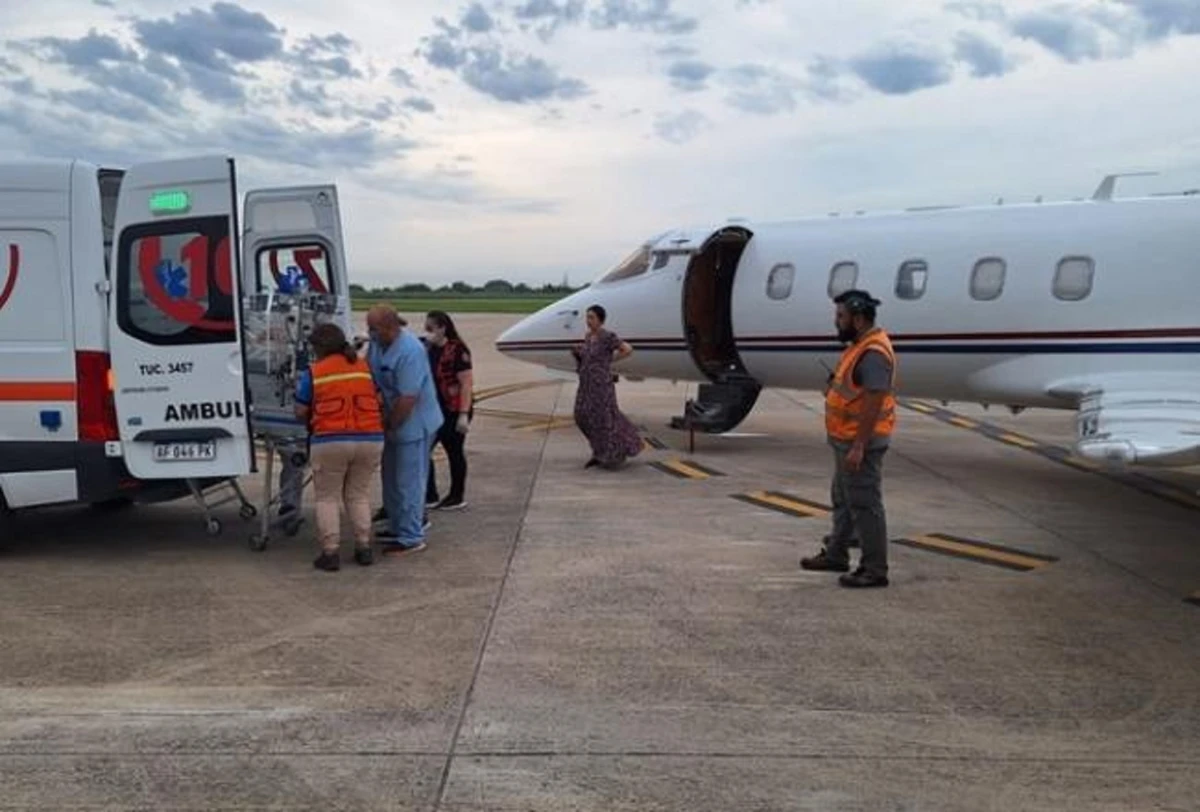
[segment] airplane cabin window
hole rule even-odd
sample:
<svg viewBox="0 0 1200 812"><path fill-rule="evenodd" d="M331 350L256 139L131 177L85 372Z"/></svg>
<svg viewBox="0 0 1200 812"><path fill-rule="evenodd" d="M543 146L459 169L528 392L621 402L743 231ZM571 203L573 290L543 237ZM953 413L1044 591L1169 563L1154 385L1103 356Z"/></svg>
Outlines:
<svg viewBox="0 0 1200 812"><path fill-rule="evenodd" d="M598 283L606 283L633 277L646 272L650 266L650 252L647 246L643 245L637 249L613 269L599 279Z"/></svg>
<svg viewBox="0 0 1200 812"><path fill-rule="evenodd" d="M970 294L973 299L984 301L994 300L1000 296L1004 285L1006 270L1006 264L1003 259L992 257L979 260L974 267L970 282Z"/></svg>
<svg viewBox="0 0 1200 812"><path fill-rule="evenodd" d="M651 270L660 270L670 263L670 254L664 251L653 252L654 262Z"/></svg>
<svg viewBox="0 0 1200 812"><path fill-rule="evenodd" d="M767 296L773 300L783 300L788 298L792 291L795 270L793 265L789 263L782 263L772 267L767 280Z"/></svg>
<svg viewBox="0 0 1200 812"><path fill-rule="evenodd" d="M1065 257L1059 261L1053 283L1053 293L1056 298L1067 301L1077 301L1086 298L1092 290L1094 273L1094 261L1088 257L1076 256Z"/></svg>
<svg viewBox="0 0 1200 812"><path fill-rule="evenodd" d="M928 273L928 264L922 260L908 260L903 263L898 270L895 288L896 297L903 300L915 300L921 298L925 290Z"/></svg>
<svg viewBox="0 0 1200 812"><path fill-rule="evenodd" d="M839 262L831 268L830 278L827 291L830 298L835 298L842 293L855 287L858 274L858 265L853 262Z"/></svg>

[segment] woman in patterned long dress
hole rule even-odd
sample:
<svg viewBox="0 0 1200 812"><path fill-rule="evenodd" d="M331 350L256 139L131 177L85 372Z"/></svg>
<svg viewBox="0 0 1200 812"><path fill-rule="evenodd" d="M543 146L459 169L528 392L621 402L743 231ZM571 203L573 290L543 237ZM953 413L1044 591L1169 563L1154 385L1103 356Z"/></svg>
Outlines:
<svg viewBox="0 0 1200 812"><path fill-rule="evenodd" d="M611 364L629 356L634 350L613 332L602 328L607 315L603 307L594 305L588 309L586 316L588 332L583 343L572 350L578 364L579 383L574 410L574 418L579 428L591 445L592 457L585 467L602 466L606 468L616 468L628 458L640 454L642 442L638 429L619 411Z"/></svg>

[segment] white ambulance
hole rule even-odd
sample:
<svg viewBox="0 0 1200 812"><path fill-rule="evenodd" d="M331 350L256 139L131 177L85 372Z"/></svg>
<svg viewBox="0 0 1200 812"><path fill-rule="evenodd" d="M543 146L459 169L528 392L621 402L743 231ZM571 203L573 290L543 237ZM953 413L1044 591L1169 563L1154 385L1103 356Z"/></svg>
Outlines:
<svg viewBox="0 0 1200 812"><path fill-rule="evenodd" d="M303 278L305 289L332 300L331 318L350 330L349 288L335 185L249 191L239 214L235 163L221 155L142 164L121 172L73 160L0 164L0 514L24 508L67 503L105 504L173 499L255 472L255 420L290 422L290 393L282 393L275 404L253 404L246 352L255 335L246 329L249 303L273 298L283 281ZM268 365L263 375L279 377ZM243 501L245 517L254 513Z"/></svg>

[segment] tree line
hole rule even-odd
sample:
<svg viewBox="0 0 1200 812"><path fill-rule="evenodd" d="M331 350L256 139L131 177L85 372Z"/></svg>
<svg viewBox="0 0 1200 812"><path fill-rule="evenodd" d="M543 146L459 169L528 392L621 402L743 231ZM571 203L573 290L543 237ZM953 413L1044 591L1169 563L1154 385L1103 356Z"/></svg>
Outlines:
<svg viewBox="0 0 1200 812"><path fill-rule="evenodd" d="M538 286L532 286L525 283L513 283L503 279L493 279L480 286L458 281L437 287L422 283L411 283L390 287L377 287L369 288L355 284L350 285L351 295L366 298L381 298L408 295L469 295L476 294L499 295L565 295L581 289L564 284L545 284Z"/></svg>

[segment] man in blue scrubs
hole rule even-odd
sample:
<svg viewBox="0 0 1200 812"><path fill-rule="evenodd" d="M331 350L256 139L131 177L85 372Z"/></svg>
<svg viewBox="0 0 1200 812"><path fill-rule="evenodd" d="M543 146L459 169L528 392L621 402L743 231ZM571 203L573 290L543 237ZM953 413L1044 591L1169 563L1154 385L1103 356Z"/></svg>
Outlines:
<svg viewBox="0 0 1200 812"><path fill-rule="evenodd" d="M425 347L415 335L405 328L397 312L389 305L375 305L367 314L367 324L371 339L368 359L376 385L384 399L385 445L383 455L383 497L391 531L378 534L385 545L384 554L401 554L425 549L424 498L433 440L443 421Z"/></svg>

